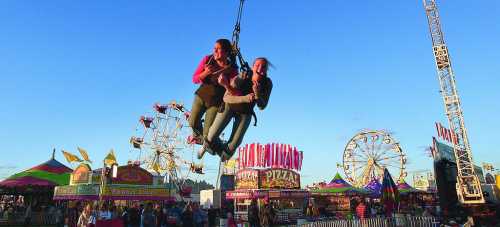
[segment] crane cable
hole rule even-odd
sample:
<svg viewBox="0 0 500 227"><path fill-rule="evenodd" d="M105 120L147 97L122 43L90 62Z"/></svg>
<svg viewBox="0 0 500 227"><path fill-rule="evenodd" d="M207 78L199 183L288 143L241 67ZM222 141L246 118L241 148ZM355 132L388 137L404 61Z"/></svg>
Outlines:
<svg viewBox="0 0 500 227"><path fill-rule="evenodd" d="M241 20L243 11L244 1L245 0L240 0L237 17L235 25L232 36L232 40L233 54L237 57L241 67L240 71L248 73L252 71L251 70L248 64L244 59L240 51L239 44L239 37L241 29Z"/></svg>

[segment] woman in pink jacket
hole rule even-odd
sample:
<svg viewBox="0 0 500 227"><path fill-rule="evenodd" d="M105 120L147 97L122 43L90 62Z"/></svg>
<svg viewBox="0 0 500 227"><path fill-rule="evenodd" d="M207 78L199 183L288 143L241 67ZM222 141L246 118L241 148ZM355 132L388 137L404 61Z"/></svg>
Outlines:
<svg viewBox="0 0 500 227"><path fill-rule="evenodd" d="M192 143L203 144L203 139L207 137L209 129L213 122L220 106L223 102L223 98L227 85L221 84L218 81L229 81L238 74L238 69L235 63L235 58L232 54L232 46L230 41L226 39L220 39L216 41L212 54L204 57L199 64L193 76L193 83L200 84L199 88L195 91L195 97L193 102L189 119L189 124L193 131ZM202 116L205 115L203 126L202 124ZM219 78L225 78L222 80Z"/></svg>

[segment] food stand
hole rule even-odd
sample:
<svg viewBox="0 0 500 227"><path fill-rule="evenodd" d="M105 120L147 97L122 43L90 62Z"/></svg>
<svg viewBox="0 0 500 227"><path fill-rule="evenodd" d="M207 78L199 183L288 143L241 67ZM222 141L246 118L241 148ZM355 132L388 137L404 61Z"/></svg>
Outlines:
<svg viewBox="0 0 500 227"><path fill-rule="evenodd" d="M380 197L382 193L382 185L378 179L374 178L363 188L369 191L370 197L375 198L380 198Z"/></svg>
<svg viewBox="0 0 500 227"><path fill-rule="evenodd" d="M248 221L248 210L252 201L255 200L261 209L267 202L273 209L275 214L274 223L286 224L293 223L303 215L305 206L309 195L308 191L300 188L300 176L299 172L302 162L302 152L298 150L290 145L278 144L268 144L264 145L258 144L248 144L239 149L238 162L239 169L236 173L235 186L235 190L226 192L226 199L234 200L235 214L236 219L244 222Z"/></svg>
<svg viewBox="0 0 500 227"><path fill-rule="evenodd" d="M55 159L55 152L53 152L51 159L45 162L21 172L15 174L0 182L0 203L8 202L19 205L26 205L31 204L32 208L32 215L31 224L36 225L54 223L55 219L51 215L47 215L41 212L43 208L48 206L53 203L52 199L55 186L69 184L70 174L73 170L61 163ZM14 210L10 216L10 220L3 220L3 215L0 219L0 226L4 225L21 225L24 221L24 211L20 210Z"/></svg>
<svg viewBox="0 0 500 227"><path fill-rule="evenodd" d="M104 174L106 178L105 182L101 181L101 177L100 170L93 172L88 164L81 164L72 173L70 179L70 185L54 187L54 200L103 200L126 201L130 201L173 200L173 190L165 185L161 185L153 183L153 175L137 165L131 164L124 166L117 167L117 175L115 179Z"/></svg>
<svg viewBox="0 0 500 227"><path fill-rule="evenodd" d="M351 207L350 202L351 197L367 194L367 191L362 189L356 188L348 183L337 173L333 179L328 183L323 182L315 184L311 187L310 186L311 195L314 199L314 205L325 215L330 216L334 215L339 216L345 216L351 211Z"/></svg>
<svg viewBox="0 0 500 227"><path fill-rule="evenodd" d="M410 213L410 209L416 206L420 206L423 208L429 208L434 211L438 205L439 206L437 197L437 193L434 191L425 191L414 188L408 184L404 181L400 181L397 186L401 196L400 207L399 207L402 213Z"/></svg>

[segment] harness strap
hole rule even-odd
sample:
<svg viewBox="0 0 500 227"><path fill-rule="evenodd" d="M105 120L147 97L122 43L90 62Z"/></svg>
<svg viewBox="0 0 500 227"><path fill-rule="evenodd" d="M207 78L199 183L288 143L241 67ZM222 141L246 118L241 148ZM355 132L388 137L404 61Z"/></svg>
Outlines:
<svg viewBox="0 0 500 227"><path fill-rule="evenodd" d="M244 0L240 0L237 17L235 25L233 32L232 38L233 54L237 57L241 67L240 70L243 72L251 72L251 70L248 64L244 59L240 51L239 44L239 37L241 29L241 21L243 10Z"/></svg>
<svg viewBox="0 0 500 227"><path fill-rule="evenodd" d="M251 113L254 120L254 127L258 126L257 125L257 118L256 114L254 110L252 110L252 113Z"/></svg>

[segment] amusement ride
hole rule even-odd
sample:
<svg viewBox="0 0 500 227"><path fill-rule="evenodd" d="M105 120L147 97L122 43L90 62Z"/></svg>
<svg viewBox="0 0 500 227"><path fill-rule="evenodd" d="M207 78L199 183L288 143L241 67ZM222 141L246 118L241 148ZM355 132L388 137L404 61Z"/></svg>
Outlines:
<svg viewBox="0 0 500 227"><path fill-rule="evenodd" d="M187 120L189 116L189 111L181 104L174 101L167 104L161 104L157 103L153 105L154 113L151 117L144 115L140 117L139 124L136 130L137 135L131 137L130 142L133 148L137 149L139 152L137 159L144 168L166 177L168 181L176 185L181 190L186 180L190 174L203 174L203 160L196 162L195 155L198 145L189 142L188 138L191 133L191 129L188 124Z"/></svg>
<svg viewBox="0 0 500 227"><path fill-rule="evenodd" d="M188 120L190 113L182 104L173 101L167 104L161 104L157 103L153 106L154 112L151 116L141 116L139 122L140 123L136 130L137 135L131 137L130 142L133 148L139 150L138 160L142 166L149 170L166 177L168 181L176 185L179 190L182 190L185 182L190 174L204 174L204 168L203 159L196 161L196 152L205 148L191 141L190 137L192 131L188 124ZM248 64L244 59L239 46L239 40L241 28L241 21L243 12L244 0L240 0L235 25L232 34L232 44L233 54L236 56L240 66L240 73L246 76L251 76L251 70ZM218 179L222 175L220 163L219 168Z"/></svg>
<svg viewBox="0 0 500 227"><path fill-rule="evenodd" d="M348 181L354 186L359 187L363 187L366 185L373 179L381 180L384 174L384 169L387 168L396 181L404 179L407 175L406 169L407 157L396 140L387 132L380 130L363 130L350 139L344 150L343 157L343 163L342 167Z"/></svg>
<svg viewBox="0 0 500 227"><path fill-rule="evenodd" d="M454 138L453 148L456 160L457 168L457 180L456 187L458 199L462 204L482 204L485 202L481 187L480 181L475 173L471 150L462 112L461 104L456 85L455 78L452 68L447 46L444 39L438 9L435 0L423 0L423 2L428 21L429 29L431 36L434 56L440 84L440 92L443 99L444 105L450 128L457 138Z"/></svg>

